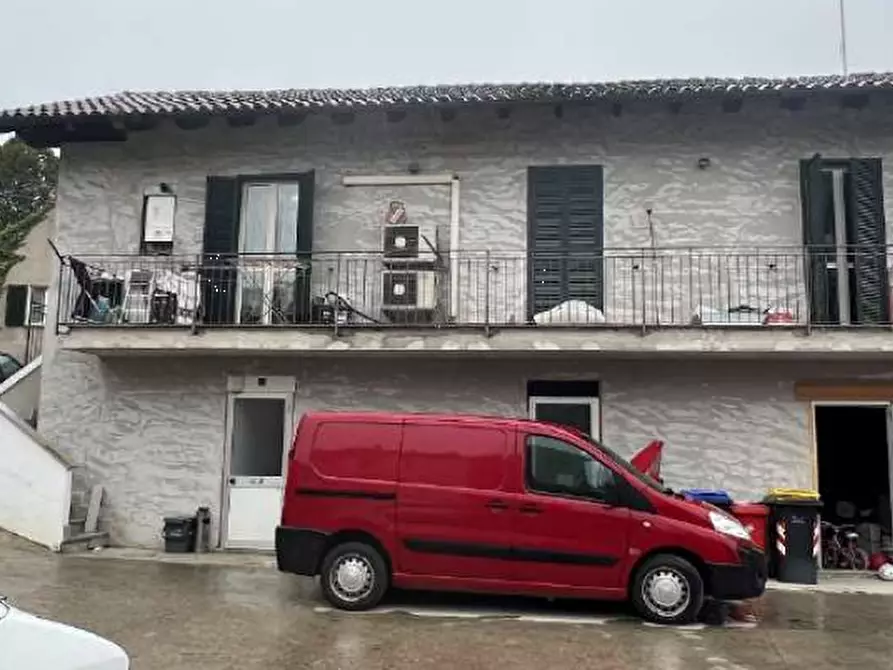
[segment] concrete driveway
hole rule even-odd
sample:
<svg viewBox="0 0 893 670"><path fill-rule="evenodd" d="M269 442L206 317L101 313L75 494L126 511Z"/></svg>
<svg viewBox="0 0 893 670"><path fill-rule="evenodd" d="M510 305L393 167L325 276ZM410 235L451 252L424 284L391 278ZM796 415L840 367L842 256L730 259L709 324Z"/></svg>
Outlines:
<svg viewBox="0 0 893 670"><path fill-rule="evenodd" d="M0 544L0 591L24 609L90 629L123 645L132 656L134 670L347 668L512 670L565 668L699 670L883 668L893 659L893 596L770 592L757 605L761 621L757 626L661 628L641 623L621 607L508 598L402 594L371 614L348 614L331 611L320 599L314 582L284 575L265 567L203 566L51 555Z"/></svg>

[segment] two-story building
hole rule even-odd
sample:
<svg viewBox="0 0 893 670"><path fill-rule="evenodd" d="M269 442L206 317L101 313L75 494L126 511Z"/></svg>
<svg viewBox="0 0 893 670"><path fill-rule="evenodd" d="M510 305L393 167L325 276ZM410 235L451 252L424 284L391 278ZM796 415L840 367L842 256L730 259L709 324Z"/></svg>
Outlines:
<svg viewBox="0 0 893 670"><path fill-rule="evenodd" d="M681 80L569 85L444 86L383 89L128 93L0 112L0 132L12 131L36 146L61 146L55 243L65 258L50 293L39 428L81 467L84 483L102 483L107 493L104 521L117 544L156 546L164 515L211 506L215 541L222 547L269 547L278 515L284 461L296 419L310 408L458 412L532 416L574 424L627 455L656 438L667 442L662 473L671 486L723 487L739 498L755 498L772 486L819 487L832 502L852 502L889 528L890 482L887 418L893 395L893 343L885 189L893 187L893 74L768 80Z"/></svg>

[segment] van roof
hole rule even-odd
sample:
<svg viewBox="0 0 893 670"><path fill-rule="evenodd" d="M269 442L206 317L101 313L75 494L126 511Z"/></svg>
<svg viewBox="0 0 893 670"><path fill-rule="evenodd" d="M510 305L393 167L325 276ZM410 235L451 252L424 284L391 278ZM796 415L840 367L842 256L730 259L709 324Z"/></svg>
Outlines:
<svg viewBox="0 0 893 670"><path fill-rule="evenodd" d="M536 425L541 426L547 426L554 429L567 430L557 424L533 420L525 418L485 415L444 413L381 412L369 411L312 411L304 413L302 420L317 422L325 420L337 420L354 422L389 423L420 421L443 421L469 425L478 425L482 424L512 427Z"/></svg>

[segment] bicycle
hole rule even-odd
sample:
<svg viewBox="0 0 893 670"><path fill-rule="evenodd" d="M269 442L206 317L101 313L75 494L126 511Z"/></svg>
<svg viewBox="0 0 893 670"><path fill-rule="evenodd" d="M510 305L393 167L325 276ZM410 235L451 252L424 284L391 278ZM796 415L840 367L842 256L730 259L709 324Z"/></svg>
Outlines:
<svg viewBox="0 0 893 670"><path fill-rule="evenodd" d="M857 541L860 536L852 525L836 526L828 522L821 522L823 532L822 555L823 565L826 569L830 568L858 570L867 570L869 565L869 555L859 547Z"/></svg>

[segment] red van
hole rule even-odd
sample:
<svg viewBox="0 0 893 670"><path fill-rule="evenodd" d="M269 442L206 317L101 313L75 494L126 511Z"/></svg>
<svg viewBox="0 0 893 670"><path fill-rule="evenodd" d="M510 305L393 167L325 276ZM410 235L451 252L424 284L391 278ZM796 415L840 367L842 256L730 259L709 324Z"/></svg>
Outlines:
<svg viewBox="0 0 893 670"><path fill-rule="evenodd" d="M390 586L409 589L455 590L619 600L630 599L642 616L659 624L695 621L706 596L729 601L762 595L766 580L765 558L740 522L712 505L684 500L600 444L579 433L551 424L527 420L468 416L373 413L309 413L300 420L291 454L280 525L275 534L279 570L321 578L323 594L338 609L361 610L375 607Z"/></svg>

